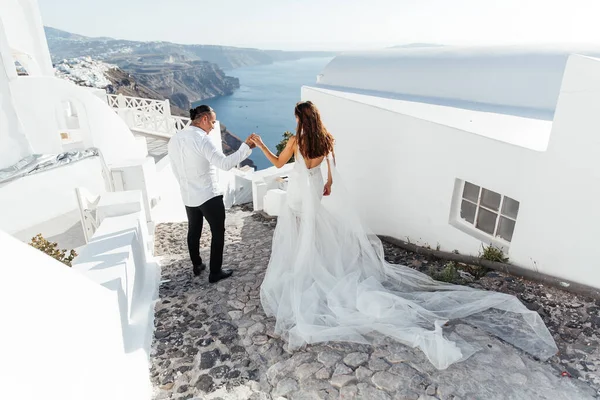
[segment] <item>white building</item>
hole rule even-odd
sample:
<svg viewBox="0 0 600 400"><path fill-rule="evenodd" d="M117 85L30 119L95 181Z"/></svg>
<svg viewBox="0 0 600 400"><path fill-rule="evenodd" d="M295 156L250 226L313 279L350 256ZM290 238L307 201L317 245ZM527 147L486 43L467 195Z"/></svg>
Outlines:
<svg viewBox="0 0 600 400"><path fill-rule="evenodd" d="M366 222L377 233L464 254L476 255L489 244L502 248L515 265L558 278L600 288L600 272L594 254L600 238L600 213L595 205L600 195L600 112L600 59L587 56L600 55L600 49L466 49L443 47L354 53L338 56L325 68L316 85L302 88L302 100L312 100L321 111L324 122L336 138L338 165Z"/></svg>

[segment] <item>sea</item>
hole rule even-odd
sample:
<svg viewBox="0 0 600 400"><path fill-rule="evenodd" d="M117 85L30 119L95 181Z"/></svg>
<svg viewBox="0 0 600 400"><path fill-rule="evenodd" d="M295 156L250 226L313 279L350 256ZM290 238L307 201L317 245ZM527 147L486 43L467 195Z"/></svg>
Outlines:
<svg viewBox="0 0 600 400"><path fill-rule="evenodd" d="M232 95L218 97L194 103L194 107L200 104L208 104L215 110L218 120L226 126L228 130L243 140L252 133L258 133L262 138L264 143L275 153L275 147L281 140L285 131L294 132L296 124L294 113L295 104L300 100L302 86L315 84L317 76L333 58L308 58L240 68L225 71L227 75L239 78L240 86ZM250 157L259 170L267 168L272 165L259 149L255 149Z"/></svg>

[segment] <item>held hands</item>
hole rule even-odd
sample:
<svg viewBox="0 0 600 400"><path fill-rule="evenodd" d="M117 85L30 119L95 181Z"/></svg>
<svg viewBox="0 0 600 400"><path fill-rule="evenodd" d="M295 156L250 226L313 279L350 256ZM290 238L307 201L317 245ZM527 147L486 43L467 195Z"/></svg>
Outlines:
<svg viewBox="0 0 600 400"><path fill-rule="evenodd" d="M245 143L250 147L248 148L252 149L256 147L255 143L251 140L252 135L249 135L245 141Z"/></svg>
<svg viewBox="0 0 600 400"><path fill-rule="evenodd" d="M265 146L261 138L258 134L253 133L248 137L247 142L250 141L254 146L258 146L259 148L263 149Z"/></svg>

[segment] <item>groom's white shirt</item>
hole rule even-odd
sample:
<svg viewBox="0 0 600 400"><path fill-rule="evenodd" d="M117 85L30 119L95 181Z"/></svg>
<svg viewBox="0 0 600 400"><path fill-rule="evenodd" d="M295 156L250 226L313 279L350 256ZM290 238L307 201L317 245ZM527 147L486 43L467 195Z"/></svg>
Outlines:
<svg viewBox="0 0 600 400"><path fill-rule="evenodd" d="M183 201L186 206L196 207L219 195L223 194L219 188L216 169L229 170L248 157L253 152L244 141L237 151L226 157L221 150L217 148L203 129L192 126L188 127L176 133L169 141L168 150L173 172L179 184Z"/></svg>

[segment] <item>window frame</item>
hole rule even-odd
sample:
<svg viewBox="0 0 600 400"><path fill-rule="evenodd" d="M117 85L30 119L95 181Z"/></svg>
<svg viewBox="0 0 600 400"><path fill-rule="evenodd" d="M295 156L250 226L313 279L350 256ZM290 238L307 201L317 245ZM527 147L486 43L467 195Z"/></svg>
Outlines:
<svg viewBox="0 0 600 400"><path fill-rule="evenodd" d="M455 187L451 210L449 223L456 228L480 240L485 243L491 244L507 252L514 238L514 234L516 231L517 221L521 203L513 197L504 194L468 180L456 179ZM476 226L481 208L496 215L493 235ZM494 210L481 204L484 190L500 195L500 202L497 210ZM498 235L501 218L505 218L511 221L515 224L511 237L511 242ZM518 203L520 207L515 218L502 212L506 197ZM461 216L462 204L463 200L475 206L475 215L472 223ZM467 183L479 188L477 199L476 203L468 198L464 197L464 191Z"/></svg>

